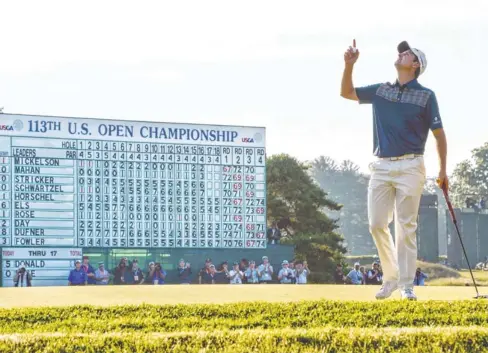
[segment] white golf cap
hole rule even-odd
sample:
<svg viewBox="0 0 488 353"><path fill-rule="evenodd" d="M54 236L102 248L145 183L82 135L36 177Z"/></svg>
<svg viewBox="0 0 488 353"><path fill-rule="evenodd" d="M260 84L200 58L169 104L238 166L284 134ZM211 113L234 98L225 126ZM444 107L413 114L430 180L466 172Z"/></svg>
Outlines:
<svg viewBox="0 0 488 353"><path fill-rule="evenodd" d="M426 56L424 52L416 48L412 48L409 44L408 42L404 41L398 45L398 52L401 53L407 50L411 50L418 59L420 66L420 75L424 72L427 66L427 61Z"/></svg>

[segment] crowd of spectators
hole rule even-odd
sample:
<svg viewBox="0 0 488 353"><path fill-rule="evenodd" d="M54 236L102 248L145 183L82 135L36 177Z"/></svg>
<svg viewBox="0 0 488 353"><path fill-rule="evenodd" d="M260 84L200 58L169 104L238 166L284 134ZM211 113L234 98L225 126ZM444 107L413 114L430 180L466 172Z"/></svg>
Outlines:
<svg viewBox="0 0 488 353"><path fill-rule="evenodd" d="M306 284L311 272L306 261L294 261L282 260L280 269L274 269L267 256L263 256L259 264L252 260L243 259L238 262L233 262L231 267L227 261L222 262L216 266L211 259L206 259L204 266L195 273L192 269L191 264L182 259L179 262L176 270L177 274L177 280L170 283L189 284L193 283L204 284L261 284L270 283L293 284ZM145 270L140 267L136 258L130 261L127 257L123 257L115 268L110 271L105 268L104 262L99 262L97 270L90 264L88 256L84 256L82 261L76 260L75 268L70 271L68 279L68 285L140 285L144 284L155 285L161 285L166 283L167 272L159 262L150 262ZM375 261L368 270L357 261L353 268L346 275L341 264L337 264L334 276L336 284L369 285L381 285L383 281L383 273L380 262ZM32 278L23 266L17 272L14 278L14 286L31 286ZM417 267L414 281L414 285L421 286L425 285L425 279L429 277Z"/></svg>
<svg viewBox="0 0 488 353"><path fill-rule="evenodd" d="M182 259L179 262L177 269L178 283L183 284L197 283L202 284L249 284L268 283L295 284L306 284L310 271L306 261L293 261L283 260L279 270L274 269L267 256L263 256L259 265L252 260L243 259L239 262L234 262L230 268L227 260L215 266L211 259L207 259L204 266L196 274L192 270L191 264ZM137 285L144 284L161 285L166 283L167 273L160 263L150 262L145 270L139 267L137 258L131 261L125 257L121 259L117 267L111 271L106 270L103 262L99 262L96 271L89 261L88 256L84 256L82 261L76 261L74 269L69 272L68 285L106 285L110 283L117 285Z"/></svg>
<svg viewBox="0 0 488 353"><path fill-rule="evenodd" d="M485 210L486 208L486 201L485 197L480 197L478 201L477 201L475 196L470 196L465 199L466 208L476 210L474 211L478 212L481 210Z"/></svg>
<svg viewBox="0 0 488 353"><path fill-rule="evenodd" d="M355 263L353 268L345 275L341 264L337 264L334 276L336 284L368 285L383 285L383 272L381 266L381 264L376 260L368 270L358 262ZM418 268L417 267L413 284L419 286L425 285L425 279L429 277Z"/></svg>

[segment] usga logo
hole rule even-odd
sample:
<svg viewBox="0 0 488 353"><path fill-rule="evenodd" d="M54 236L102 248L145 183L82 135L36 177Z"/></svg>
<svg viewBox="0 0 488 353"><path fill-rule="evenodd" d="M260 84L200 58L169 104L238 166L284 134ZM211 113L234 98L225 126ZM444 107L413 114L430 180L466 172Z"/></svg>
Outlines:
<svg viewBox="0 0 488 353"><path fill-rule="evenodd" d="M23 126L23 125L22 121L18 120L15 120L12 125L0 125L0 131L12 131L16 130L18 131L22 130Z"/></svg>
<svg viewBox="0 0 488 353"><path fill-rule="evenodd" d="M257 143L261 142L263 138L261 134L259 133L255 133L253 137L244 137L240 140L245 143Z"/></svg>

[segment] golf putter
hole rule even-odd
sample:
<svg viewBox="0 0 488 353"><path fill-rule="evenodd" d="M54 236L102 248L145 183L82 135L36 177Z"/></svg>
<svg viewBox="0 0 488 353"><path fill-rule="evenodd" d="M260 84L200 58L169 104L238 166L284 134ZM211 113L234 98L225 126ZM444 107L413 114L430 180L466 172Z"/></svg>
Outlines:
<svg viewBox="0 0 488 353"><path fill-rule="evenodd" d="M476 291L476 296L473 298L478 299L488 299L488 295L481 295L479 294L475 279L473 274L471 268L468 257L466 253L462 238L457 224L457 220L451 203L449 199L448 193L448 189L445 182L442 185L442 190L450 213L451 219L454 225L461 244L463 251L464 255L466 259L469 271Z"/></svg>

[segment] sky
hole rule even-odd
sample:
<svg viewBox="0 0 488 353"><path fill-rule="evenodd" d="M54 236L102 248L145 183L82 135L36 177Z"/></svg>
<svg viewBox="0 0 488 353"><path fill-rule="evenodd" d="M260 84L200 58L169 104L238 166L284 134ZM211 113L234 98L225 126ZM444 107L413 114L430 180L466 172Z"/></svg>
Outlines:
<svg viewBox="0 0 488 353"><path fill-rule="evenodd" d="M427 54L428 67L418 81L436 93L448 141L448 172L471 154L471 150L488 141L488 115L485 109L487 73L488 0L445 1L430 0L401 2L381 1L210 1L92 1L74 2L45 0L14 2L0 1L2 17L0 24L0 106L9 113L169 122L261 126L266 127L267 154L287 153L305 162L323 155L339 161L349 159L358 164L365 173L372 158L372 107L343 99L339 96L344 52L355 38L361 54L354 70L353 80L356 86L395 80L396 45L404 39ZM430 134L425 155L428 176L435 176L439 170L434 138Z"/></svg>

